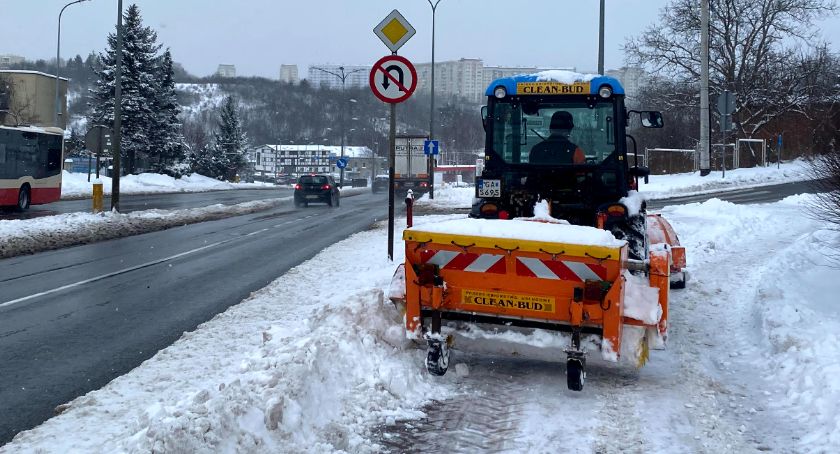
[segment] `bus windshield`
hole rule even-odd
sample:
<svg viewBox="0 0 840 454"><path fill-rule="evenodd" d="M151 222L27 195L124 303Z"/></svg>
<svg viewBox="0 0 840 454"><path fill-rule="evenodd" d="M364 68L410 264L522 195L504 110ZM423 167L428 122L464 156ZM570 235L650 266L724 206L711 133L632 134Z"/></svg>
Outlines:
<svg viewBox="0 0 840 454"><path fill-rule="evenodd" d="M575 102L541 102L513 100L509 102L499 101L494 104L492 115L493 150L506 162L514 164L556 165L590 163L597 164L602 162L615 153L615 106L609 102L601 102L590 108L585 101Z"/></svg>

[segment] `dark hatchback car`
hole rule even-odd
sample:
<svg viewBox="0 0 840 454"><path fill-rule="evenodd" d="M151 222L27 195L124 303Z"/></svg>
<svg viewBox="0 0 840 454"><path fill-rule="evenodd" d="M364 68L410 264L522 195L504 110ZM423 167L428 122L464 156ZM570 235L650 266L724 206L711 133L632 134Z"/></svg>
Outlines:
<svg viewBox="0 0 840 454"><path fill-rule="evenodd" d="M306 206L310 203L325 203L330 206L339 206L340 202L340 195L339 190L333 178L328 175L305 175L300 177L295 187L294 196L294 203L296 207Z"/></svg>
<svg viewBox="0 0 840 454"><path fill-rule="evenodd" d="M378 175L373 179L372 186L372 192L375 193L382 191L387 192L389 185L389 179L388 175Z"/></svg>

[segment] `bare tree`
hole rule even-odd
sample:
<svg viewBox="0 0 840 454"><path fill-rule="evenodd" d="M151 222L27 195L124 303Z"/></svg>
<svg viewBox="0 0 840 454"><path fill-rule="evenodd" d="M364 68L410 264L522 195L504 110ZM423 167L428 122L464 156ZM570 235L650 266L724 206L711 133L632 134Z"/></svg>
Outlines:
<svg viewBox="0 0 840 454"><path fill-rule="evenodd" d="M710 33L710 84L713 91L718 92L728 89L736 94L736 114L742 134L751 137L774 118L789 112L799 112L807 116L806 104L812 100L808 94L816 92L812 86L825 73L829 55L824 45L818 42L813 23L836 10L835 0L710 0L711 8ZM696 83L700 74L700 11L696 0L673 0L660 13L660 23L650 27L639 37L629 39L624 46L629 63L647 68L654 73L666 75L679 83ZM686 100L696 104L697 100L693 97Z"/></svg>
<svg viewBox="0 0 840 454"><path fill-rule="evenodd" d="M20 88L13 78L4 75L0 75L0 110L5 111L0 114L0 125L6 122L6 112L8 112L16 123L27 124L37 123L41 119L34 113L34 96L28 96L25 90Z"/></svg>

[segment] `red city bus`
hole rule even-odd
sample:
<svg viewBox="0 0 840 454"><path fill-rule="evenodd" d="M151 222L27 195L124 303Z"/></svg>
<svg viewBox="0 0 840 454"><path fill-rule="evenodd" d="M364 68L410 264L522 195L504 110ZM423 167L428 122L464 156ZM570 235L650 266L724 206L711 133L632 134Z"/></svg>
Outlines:
<svg viewBox="0 0 840 454"><path fill-rule="evenodd" d="M63 131L58 128L43 128L27 126L18 126L14 127L0 126L0 206L14 206L20 211L28 209L31 204L45 204L59 200L61 195L62 162L63 156Z"/></svg>

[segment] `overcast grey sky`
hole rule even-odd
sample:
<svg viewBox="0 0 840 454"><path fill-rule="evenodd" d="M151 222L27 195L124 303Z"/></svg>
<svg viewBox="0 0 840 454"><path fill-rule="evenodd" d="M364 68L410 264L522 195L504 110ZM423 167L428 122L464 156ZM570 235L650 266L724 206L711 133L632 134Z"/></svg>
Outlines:
<svg viewBox="0 0 840 454"><path fill-rule="evenodd" d="M431 50L431 9L425 0L137 0L146 24L158 31L159 42L171 48L175 60L183 64L188 71L200 76L212 74L219 63L235 64L239 75L256 75L277 78L280 63L298 64L303 77L308 65L323 63L370 64L388 52L371 29L394 8L399 9L417 30L417 34L400 50L400 54L416 62L429 62ZM437 10L436 31L436 61L475 56L490 65L556 67L574 66L583 71L596 69L597 65L598 0L441 0ZM17 54L32 58L54 58L57 12L70 0L0 0L0 54ZM92 0L68 7L62 19L62 57L103 50L107 33L115 29L117 0ZM623 65L621 46L627 36L637 35L658 19L659 11L668 0L607 0L605 66L609 69ZM840 20L832 18L821 23L825 39L840 44ZM125 7L134 2L125 0Z"/></svg>

